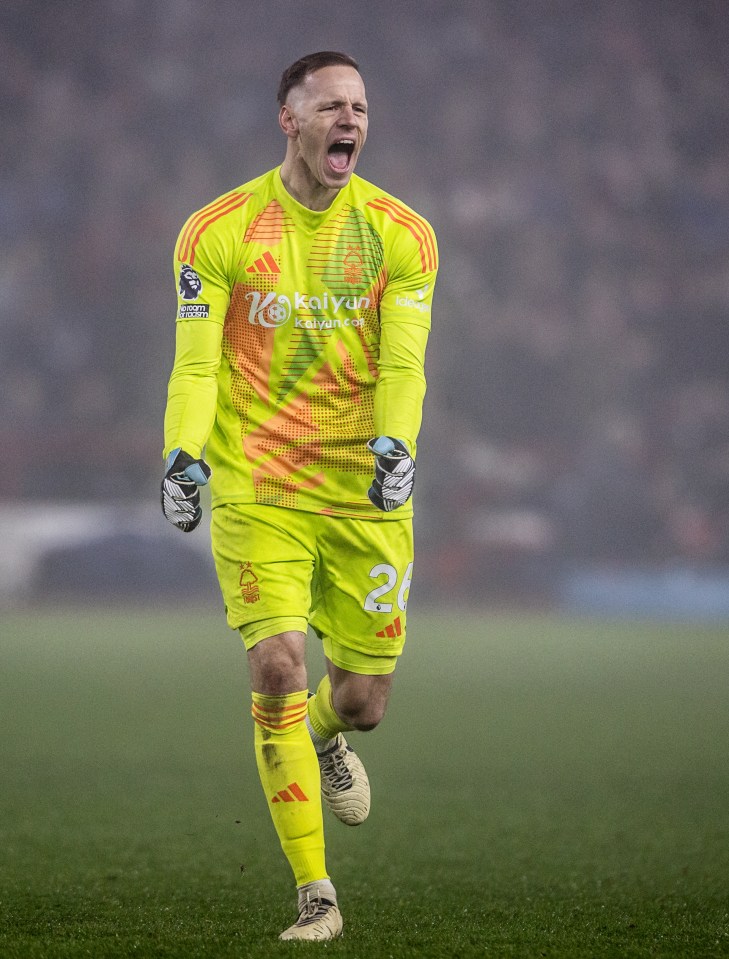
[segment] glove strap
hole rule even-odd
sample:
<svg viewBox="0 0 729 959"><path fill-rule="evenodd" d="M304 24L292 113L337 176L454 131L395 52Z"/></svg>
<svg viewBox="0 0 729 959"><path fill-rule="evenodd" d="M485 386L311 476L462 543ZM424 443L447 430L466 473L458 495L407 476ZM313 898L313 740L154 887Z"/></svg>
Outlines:
<svg viewBox="0 0 729 959"><path fill-rule="evenodd" d="M405 448L405 444L401 441L397 441L402 448L396 446L396 441L388 436L381 436L373 440L368 441L367 446L370 451L376 456L381 456L393 459L402 459L406 458L410 455Z"/></svg>

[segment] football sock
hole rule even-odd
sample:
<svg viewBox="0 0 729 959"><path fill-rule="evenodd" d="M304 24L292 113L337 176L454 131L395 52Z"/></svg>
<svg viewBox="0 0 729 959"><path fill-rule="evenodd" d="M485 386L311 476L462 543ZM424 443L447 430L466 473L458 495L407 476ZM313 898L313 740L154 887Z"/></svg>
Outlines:
<svg viewBox="0 0 729 959"><path fill-rule="evenodd" d="M332 741L339 732L350 731L352 727L340 719L334 709L332 701L332 689L328 675L325 675L319 685L316 693L307 700L307 724L312 741L317 752L322 752L332 745Z"/></svg>
<svg viewBox="0 0 729 959"><path fill-rule="evenodd" d="M336 891L331 881L326 880L306 884L298 887L298 901L299 909L306 902L307 892L313 896L324 898L337 905L337 896Z"/></svg>
<svg viewBox="0 0 729 959"><path fill-rule="evenodd" d="M252 710L255 726L254 744L258 770L275 828L285 855L294 873L297 886L327 878L325 860L319 765L305 721L307 710L307 690L287 695L269 696L254 692Z"/></svg>

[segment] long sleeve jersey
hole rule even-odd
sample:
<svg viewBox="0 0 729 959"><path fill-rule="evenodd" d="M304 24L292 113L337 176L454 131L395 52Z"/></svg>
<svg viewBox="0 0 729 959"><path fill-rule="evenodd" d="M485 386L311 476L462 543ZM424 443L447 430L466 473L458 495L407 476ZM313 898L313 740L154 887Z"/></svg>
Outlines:
<svg viewBox="0 0 729 959"><path fill-rule="evenodd" d="M175 275L178 293L175 364L170 378L165 423L165 455L178 446L197 458L204 454L212 469L212 507L226 503L267 504L329 514L382 520L412 515L411 501L394 514L377 511L365 495L373 473L373 458L364 445L372 436L387 435L402 439L414 455L425 390L424 359L437 266L437 245L430 224L403 203L355 175L326 211L305 209L285 190L278 167L215 200L188 219L175 248Z"/></svg>

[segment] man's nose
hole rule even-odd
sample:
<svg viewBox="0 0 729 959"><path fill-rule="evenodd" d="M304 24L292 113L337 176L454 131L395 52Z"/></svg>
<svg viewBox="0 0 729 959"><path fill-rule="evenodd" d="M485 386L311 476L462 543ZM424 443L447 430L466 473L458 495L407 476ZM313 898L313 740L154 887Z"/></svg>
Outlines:
<svg viewBox="0 0 729 959"><path fill-rule="evenodd" d="M343 105L338 118L338 121L341 125L352 126L356 124L356 116L351 105Z"/></svg>

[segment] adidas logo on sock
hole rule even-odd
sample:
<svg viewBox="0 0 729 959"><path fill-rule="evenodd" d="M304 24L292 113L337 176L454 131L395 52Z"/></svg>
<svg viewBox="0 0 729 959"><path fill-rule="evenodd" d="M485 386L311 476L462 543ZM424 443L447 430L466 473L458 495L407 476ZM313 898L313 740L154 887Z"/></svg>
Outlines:
<svg viewBox="0 0 729 959"><path fill-rule="evenodd" d="M289 784L285 789L279 791L272 797L271 802L276 803L283 802L287 803L296 801L303 802L308 802L309 800L297 782Z"/></svg>

